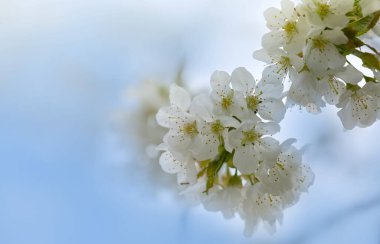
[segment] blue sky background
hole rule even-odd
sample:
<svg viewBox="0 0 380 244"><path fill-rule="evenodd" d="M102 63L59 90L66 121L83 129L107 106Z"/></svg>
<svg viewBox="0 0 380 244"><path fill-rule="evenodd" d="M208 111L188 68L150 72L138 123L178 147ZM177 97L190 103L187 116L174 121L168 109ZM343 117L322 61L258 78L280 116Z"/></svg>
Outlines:
<svg viewBox="0 0 380 244"><path fill-rule="evenodd" d="M156 77L171 80L180 61L186 59L185 79L194 87L207 87L210 74L217 68L231 72L237 66L246 66L258 78L263 64L251 58L251 53L260 47L260 39L266 30L262 13L267 7L279 5L279 1L222 0L188 1L140 1L32 0L16 1L4 0L0 5L0 243L9 244L18 243L222 243L380 243L380 153L378 144L380 122L369 128L344 132L334 108L326 108L321 115L314 116L295 108L287 113L279 139L294 137L299 139L298 146L310 143L311 148L304 158L316 173L316 180L309 193L302 196L299 204L285 211L284 223L275 235L269 235L260 229L250 240L242 236L243 224L238 220L224 220L220 214L206 212L201 206L188 208L164 189L156 189L145 173L129 165L136 162L136 152L120 145L112 125L113 113L122 109L129 110L122 101L126 88L147 77Z"/></svg>

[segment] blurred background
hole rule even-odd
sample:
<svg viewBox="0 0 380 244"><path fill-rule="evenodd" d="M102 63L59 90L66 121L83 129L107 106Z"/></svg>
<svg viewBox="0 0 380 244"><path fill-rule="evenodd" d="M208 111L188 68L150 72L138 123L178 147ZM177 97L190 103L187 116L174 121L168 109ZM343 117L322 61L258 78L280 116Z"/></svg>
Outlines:
<svg viewBox="0 0 380 244"><path fill-rule="evenodd" d="M199 1L149 0L2 0L0 7L0 243L9 244L30 243L207 243L380 243L380 154L379 147L380 125L379 121L369 128L344 131L334 108L325 108L322 114L314 116L296 107L290 110L281 124L282 132L276 137L281 140L291 137L298 138L297 147L310 144L304 160L312 167L316 176L315 181L308 194L302 196L299 203L286 211L283 224L273 236L260 229L252 238L243 238L243 223L238 219L224 220L221 214L207 212L201 207L186 207L171 190L160 186L139 166L141 157L133 145L139 143L117 128L121 123L114 114L131 114L134 106L126 102L126 89L138 85L141 80L152 78L169 83L173 80L180 64L184 63L183 79L194 89L208 88L209 77L214 70L232 71L235 67L245 66L258 78L264 65L251 57L254 50L260 49L261 36L266 32L263 10L271 6L279 6L280 0L255 1L249 0L207 0Z"/></svg>

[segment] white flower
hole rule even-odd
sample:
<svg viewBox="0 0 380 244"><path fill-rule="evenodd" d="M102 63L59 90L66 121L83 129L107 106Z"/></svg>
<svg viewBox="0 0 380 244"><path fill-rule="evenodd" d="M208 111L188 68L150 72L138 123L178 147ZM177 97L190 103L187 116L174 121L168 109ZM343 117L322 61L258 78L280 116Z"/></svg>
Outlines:
<svg viewBox="0 0 380 244"><path fill-rule="evenodd" d="M246 69L241 67L234 70L232 73L231 81L233 89L237 92L242 93L245 101L240 103L245 103L245 110L247 114L246 117L250 119L254 117L257 113L264 119L279 122L283 119L286 111L285 107L282 101L282 85L275 85L263 82L261 82L256 86L254 78Z"/></svg>
<svg viewBox="0 0 380 244"><path fill-rule="evenodd" d="M367 127L371 125L379 118L380 104L380 84L371 82L365 84L363 88L357 87L353 87L352 89L348 89L342 96L340 102L336 107L343 108L338 112L338 116L339 116L343 125L347 129L352 129L356 126L363 127Z"/></svg>
<svg viewBox="0 0 380 244"><path fill-rule="evenodd" d="M363 78L363 73L356 69L353 65L349 64L342 70L338 70L340 71L335 72L334 76L338 78L339 78L346 83L354 84L354 85L361 81Z"/></svg>
<svg viewBox="0 0 380 244"><path fill-rule="evenodd" d="M136 109L131 111L129 109L126 113L123 109L118 115L117 129L120 129L122 134L129 137L124 139L130 139L133 137L134 144L141 147L142 149L150 159L157 159L158 157L157 153L151 149L161 143L163 135L167 132L167 129L159 126L155 118L155 115L160 108L169 104L169 87L161 83L148 80L143 80L138 86L127 89L126 92L127 98L136 104Z"/></svg>
<svg viewBox="0 0 380 244"><path fill-rule="evenodd" d="M161 108L158 112L156 116L157 121L160 125L164 127L169 128L169 132L165 135L164 140L170 147L176 149L184 151L190 148L193 144L196 137L199 133L198 130L196 117L187 112L190 108L191 100L190 95L182 88L178 86L173 84L170 88L170 106Z"/></svg>
<svg viewBox="0 0 380 244"><path fill-rule="evenodd" d="M263 184L265 191L274 195L281 195L287 193L291 191L294 193L299 193L307 190L309 186L313 183L314 176L310 169L306 166L302 164L302 153L293 146L291 144L295 142L295 140L289 139L281 144L281 148L280 152L277 157L275 165L268 169L262 169L255 175ZM298 198L288 199L291 203L298 199Z"/></svg>
<svg viewBox="0 0 380 244"><path fill-rule="evenodd" d="M227 72L221 71L216 71L212 74L210 83L212 90L211 97L214 102L214 113L218 115L225 115L236 116L240 117L242 113L242 107L240 101L243 99L231 89L230 82L231 77Z"/></svg>
<svg viewBox="0 0 380 244"><path fill-rule="evenodd" d="M324 77L328 69L339 69L343 67L346 62L345 56L341 55L335 45L344 44L348 41L347 37L344 34L340 29L325 30L319 29L315 29L309 36L307 44L305 53L304 53L307 66L316 76L320 78Z"/></svg>
<svg viewBox="0 0 380 244"><path fill-rule="evenodd" d="M262 44L264 48L269 50L278 48L283 47L287 51L294 54L301 52L305 44L307 35L310 29L310 25L301 10L295 7L293 2L286 0L282 0L281 5L282 9L272 8L267 9L264 13L265 18L267 22L267 26L271 31L263 36L262 40Z"/></svg>
<svg viewBox="0 0 380 244"><path fill-rule="evenodd" d="M269 51L265 49L262 49L254 52L253 57L258 60L262 61L270 65L263 70L262 77L261 81L264 83L268 83L282 86L282 82L287 77L288 73L291 80L297 73L301 71L304 66L304 62L302 58L295 54L289 54L284 51L280 49L275 49Z"/></svg>
<svg viewBox="0 0 380 244"><path fill-rule="evenodd" d="M354 4L354 0L303 0L304 7L308 14L309 20L315 25L323 28L327 27L332 28L339 27L343 27L347 24L349 20L346 14L353 9Z"/></svg>
<svg viewBox="0 0 380 244"><path fill-rule="evenodd" d="M251 236L257 227L258 224L263 221L265 223L275 228L277 222L282 224L283 213L283 209L281 199L281 197L277 196L261 191L262 183L258 183L254 185L248 185L244 190L244 199L242 203L242 207L240 213L241 218L245 221L245 228L244 232L245 236Z"/></svg>
<svg viewBox="0 0 380 244"><path fill-rule="evenodd" d="M262 122L255 123L257 122L246 121L238 128L229 132L229 143L234 149L233 163L239 171L243 174L250 174L254 172L262 161L268 161L270 162L273 157L274 153L276 153L278 149L278 142L274 139L270 137L262 137L266 135L271 135L277 133L280 129L279 125L273 122L264 123Z"/></svg>
<svg viewBox="0 0 380 244"><path fill-rule="evenodd" d="M322 95L317 91L316 84L316 77L311 73L305 71L299 74L295 80L293 80L290 88L288 92L287 101L287 105L291 106L296 104L301 106L306 107L307 111L315 114L321 112L321 107L323 107L326 105L322 99Z"/></svg>
<svg viewBox="0 0 380 244"><path fill-rule="evenodd" d="M240 206L242 199L242 192L241 187L237 186L227 186L223 188L216 186L209 191L207 195L205 194L202 195L202 202L206 210L216 212L220 211L226 219L230 219L230 218L234 217Z"/></svg>
<svg viewBox="0 0 380 244"><path fill-rule="evenodd" d="M219 151L219 146L227 141L228 129L232 127L236 128L240 124L237 120L231 117L227 116L221 116L212 114L213 108L213 104L209 96L202 94L195 97L192 102L190 109L190 113L200 118L197 123L198 123L198 127L199 133L194 142L192 151L195 158L200 161L206 160L213 159L218 155Z"/></svg>
<svg viewBox="0 0 380 244"><path fill-rule="evenodd" d="M163 171L168 173L171 174L177 174L177 180L179 185L185 185L194 184L196 181L196 176L197 174L194 162L189 156L185 157L181 155L176 155L176 159L170 151L166 151L161 154L159 161L159 163ZM180 159L177 158L180 157Z"/></svg>
<svg viewBox="0 0 380 244"><path fill-rule="evenodd" d="M177 175L178 184L182 187L181 195L195 203L202 203L206 210L221 212L225 218L233 218L237 212L246 223L245 234L250 235L257 224L262 222L272 229L276 227L276 223L281 221L283 209L297 202L302 191L306 191L312 181L306 166L302 166L300 153L289 142L281 144L270 136L280 131L279 121L284 117L285 109L283 102L283 84L273 82L263 79L256 84L253 76L244 68L236 68L231 75L222 71L215 71L211 79L212 91L210 95L200 94L192 100L189 95L184 89L173 85L170 90L170 106L161 108L156 116L159 124L169 129L158 149L163 151L159 162L161 167L165 172ZM269 119L275 122L262 122Z"/></svg>
<svg viewBox="0 0 380 244"><path fill-rule="evenodd" d="M346 90L346 85L344 82L351 84L356 84L363 79L363 74L350 64L349 65L339 70L328 70L326 76L321 79L316 81L316 88L320 94L324 97L324 99L328 104L335 105L338 103L341 96Z"/></svg>
<svg viewBox="0 0 380 244"><path fill-rule="evenodd" d="M282 223L283 209L289 207L297 202L302 192L306 192L314 180L314 176L309 167L302 164L302 157L301 152L291 145L296 140L290 139L281 144L281 149L277 156L275 165L271 166L269 169L265 167L260 168L255 174L256 179L256 183L252 185L246 185L243 190L244 198L240 214L245 223L245 234L250 236L260 222L264 222L270 228L275 230L277 223Z"/></svg>

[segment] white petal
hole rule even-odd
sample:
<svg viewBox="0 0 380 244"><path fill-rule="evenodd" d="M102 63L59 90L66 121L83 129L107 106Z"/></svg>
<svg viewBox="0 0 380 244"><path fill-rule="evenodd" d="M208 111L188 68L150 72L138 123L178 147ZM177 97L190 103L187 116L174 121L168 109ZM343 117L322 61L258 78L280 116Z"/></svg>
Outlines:
<svg viewBox="0 0 380 244"><path fill-rule="evenodd" d="M185 135L181 132L173 131L169 131L167 138L167 143L168 143L170 147L183 151L187 149L191 144L191 139L189 136Z"/></svg>
<svg viewBox="0 0 380 244"><path fill-rule="evenodd" d="M304 60L300 57L297 55L289 55L289 56L291 63L294 67L294 68L297 72L301 71L305 64L304 65Z"/></svg>
<svg viewBox="0 0 380 244"><path fill-rule="evenodd" d="M230 83L230 77L228 73L223 71L216 71L212 74L210 82L213 91L214 91L220 96L226 96L228 92L230 89L229 85Z"/></svg>
<svg viewBox="0 0 380 244"><path fill-rule="evenodd" d="M161 108L160 108L156 115L156 120L158 124L164 127L169 128L170 126L170 107L163 107Z"/></svg>
<svg viewBox="0 0 380 244"><path fill-rule="evenodd" d="M280 131L280 127L278 123L273 122L269 122L263 123L265 122L259 122L255 127L255 131L256 131L262 135L272 135Z"/></svg>
<svg viewBox="0 0 380 244"><path fill-rule="evenodd" d="M239 67L234 70L231 75L231 83L234 90L243 92L245 95L249 95L253 92L255 85L255 80L251 73L247 71L244 67Z"/></svg>
<svg viewBox="0 0 380 244"><path fill-rule="evenodd" d="M263 35L261 43L264 48L271 51L272 50L278 49L279 47L283 45L284 35L282 31L272 31Z"/></svg>
<svg viewBox="0 0 380 244"><path fill-rule="evenodd" d="M159 161L159 163L163 171L167 173L173 174L177 173L181 170L183 169L184 165L185 164L175 159L172 154L168 151L161 153L161 155Z"/></svg>
<svg viewBox="0 0 380 244"><path fill-rule="evenodd" d="M170 103L177 106L183 110L186 111L188 110L190 106L191 100L189 93L184 89L183 88L176 85L177 84L172 84L170 87L170 96L169 94L170 99Z"/></svg>
<svg viewBox="0 0 380 244"><path fill-rule="evenodd" d="M332 30L327 30L322 33L322 36L334 44L338 45L347 43L348 41L348 39L345 35L341 29L342 28L336 28Z"/></svg>
<svg viewBox="0 0 380 244"><path fill-rule="evenodd" d="M363 74L352 65L350 63L345 69L343 72L338 72L340 73L335 74L335 76L341 79L345 82L347 83L356 84L362 80L363 78Z"/></svg>
<svg viewBox="0 0 380 244"><path fill-rule="evenodd" d="M292 19L294 10L294 3L288 0L282 0L281 3L281 8L283 13L286 17L288 19Z"/></svg>
<svg viewBox="0 0 380 244"><path fill-rule="evenodd" d="M323 77L326 75L328 67L327 57L328 53L324 52L322 52L319 50L315 48L311 48L309 52L309 53L306 54L306 63L309 69L318 77Z"/></svg>
<svg viewBox="0 0 380 244"><path fill-rule="evenodd" d="M211 159L211 160L215 158L218 154L218 148L220 144L219 140L217 136L213 134L202 136L197 137L195 141L194 142L194 146L192 150L191 150L194 156L198 161L202 161Z"/></svg>
<svg viewBox="0 0 380 244"><path fill-rule="evenodd" d="M357 121L357 119L353 116L352 111L352 106L351 102L348 102L344 108L343 108L337 113L345 129L349 129L349 130L354 128Z"/></svg>
<svg viewBox="0 0 380 244"><path fill-rule="evenodd" d="M319 91L324 97L326 102L332 105L334 105L338 104L341 95L346 91L346 87L344 83L338 80L334 77L332 76L328 76L323 79L318 81L317 82L317 88Z"/></svg>
<svg viewBox="0 0 380 244"><path fill-rule="evenodd" d="M177 181L179 185L191 185L195 183L197 178L197 172L194 163L190 162L186 162L183 166L183 169L177 173Z"/></svg>
<svg viewBox="0 0 380 244"><path fill-rule="evenodd" d="M190 113L194 115L198 116L207 122L209 122L213 121L213 112L212 114L213 108L213 104L210 98L207 94L201 94L197 96L193 98L193 100L190 107Z"/></svg>
<svg viewBox="0 0 380 244"><path fill-rule="evenodd" d="M283 89L284 87L282 83L277 84L273 83L269 83L264 81L265 80L261 80L257 85L255 92L255 95L259 95L261 99L271 98L275 98L279 99L283 97Z"/></svg>
<svg viewBox="0 0 380 244"><path fill-rule="evenodd" d="M339 69L343 67L344 66L346 62L346 58L342 55L339 52L335 46L328 44L330 45L327 45L325 50L324 53L326 53L326 57L328 65L331 69ZM322 77L321 75L320 77Z"/></svg>
<svg viewBox="0 0 380 244"><path fill-rule="evenodd" d="M285 19L282 13L279 9L272 7L264 11L264 16L267 22L267 27L271 29L274 29L282 27L284 23L284 19Z"/></svg>
<svg viewBox="0 0 380 244"><path fill-rule="evenodd" d="M272 59L268 54L266 49L259 49L261 50L256 50L253 54L253 58L260 61L267 63L267 64L272 63Z"/></svg>
<svg viewBox="0 0 380 244"><path fill-rule="evenodd" d="M286 74L284 70L281 66L277 64L272 64L274 65L270 65L264 68L262 75L262 77L261 81L264 85L264 83L268 83L276 85L282 85L284 79L286 75Z"/></svg>
<svg viewBox="0 0 380 244"><path fill-rule="evenodd" d="M268 120L272 120L276 122L280 122L284 117L286 112L286 110L285 106L282 101L278 99L268 98L263 101L258 107L258 112L260 116L264 119Z"/></svg>
<svg viewBox="0 0 380 244"><path fill-rule="evenodd" d="M250 174L254 172L258 166L259 160L252 152L251 150L251 146L242 146L237 148L236 147L233 159L233 163L242 174Z"/></svg>

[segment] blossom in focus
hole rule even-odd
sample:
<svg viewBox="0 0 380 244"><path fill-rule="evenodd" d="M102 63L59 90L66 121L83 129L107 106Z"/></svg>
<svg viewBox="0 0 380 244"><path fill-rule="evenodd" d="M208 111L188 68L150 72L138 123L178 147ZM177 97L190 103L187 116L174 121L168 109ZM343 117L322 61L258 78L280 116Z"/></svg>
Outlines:
<svg viewBox="0 0 380 244"><path fill-rule="evenodd" d="M372 33L378 33L378 21L380 13L380 0L304 0L297 4L289 0L281 0L281 9L269 8L264 14L269 32L263 36L262 44L264 49L256 51L252 57L267 64L263 72L263 81L275 84L280 84L287 80L291 82L289 90L285 92L288 106L298 105L305 108L312 113L319 113L326 103L331 105L346 104L350 107L351 103L346 101L355 101L357 92L352 92L351 85L355 85L357 89L366 87L361 81L372 83L379 83L378 73L380 69L379 52L367 42L366 38ZM369 115L367 106L354 105L355 109L354 116L355 120L362 121L366 117L372 117L364 122L353 122L353 127L347 121L349 109L345 109L338 114L345 128L350 129L356 126L369 126L375 122L373 116ZM359 58L362 64L352 63L346 58L351 55ZM373 70L373 76L369 76L362 73L365 67ZM372 95L362 93L361 97L365 96L374 97ZM347 98L351 92L355 98ZM369 91L368 89L362 89L361 93Z"/></svg>
<svg viewBox="0 0 380 244"><path fill-rule="evenodd" d="M279 123L284 116L285 108L283 102L282 85L261 81L257 83L251 74L244 68L240 67L234 70L231 75L223 71L215 71L211 77L211 94L199 94L193 98L182 88L173 84L170 89L170 105L160 108L156 116L158 123L169 130L163 138L163 142L158 148L162 153L160 159L160 165L165 172L177 175L178 182L182 195L193 202L201 203L207 210L221 212L227 219L238 215L244 220L246 227L245 233L250 236L254 228L261 223L267 224L275 228L276 224L281 222L283 210L297 202L301 193L306 191L313 181L314 176L308 167L303 164L301 152L293 147L290 141L280 144L272 135L280 131Z"/></svg>

